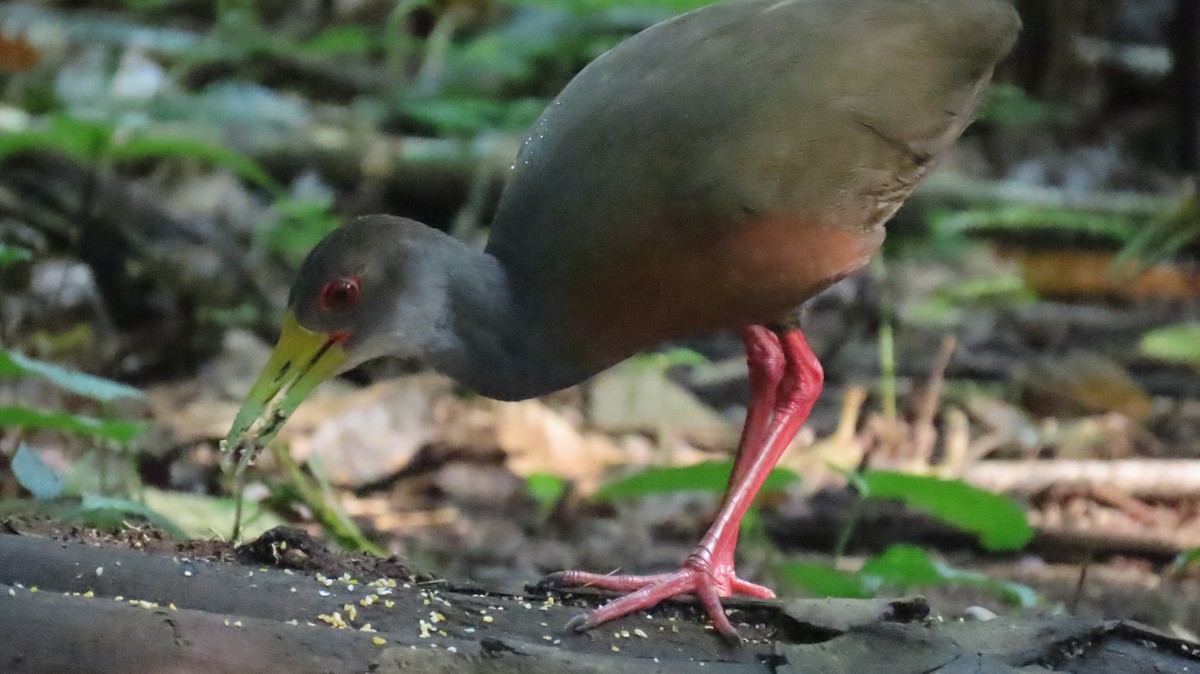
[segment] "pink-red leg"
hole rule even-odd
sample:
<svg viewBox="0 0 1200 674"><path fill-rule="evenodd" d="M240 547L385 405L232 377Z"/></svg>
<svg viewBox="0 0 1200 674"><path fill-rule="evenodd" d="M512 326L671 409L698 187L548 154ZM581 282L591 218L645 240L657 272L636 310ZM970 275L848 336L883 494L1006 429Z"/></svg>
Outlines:
<svg viewBox="0 0 1200 674"><path fill-rule="evenodd" d="M719 633L733 641L740 638L722 609L720 599L735 593L759 597L773 597L771 590L742 580L735 576L733 555L740 523L769 474L810 413L823 385L823 371L799 329L777 335L763 326L750 326L743 331L751 374L752 399L738 452L722 507L700 544L677 572L647 576L612 576L571 571L551 575L545 582L561 586L594 586L629 593L571 621L568 627L580 631L650 607L666 599L687 593L697 596Z"/></svg>
<svg viewBox="0 0 1200 674"><path fill-rule="evenodd" d="M778 334L764 326L753 325L742 328L741 337L746 351L751 394L750 401L731 473L723 500L727 500L742 480L753 461L755 453L745 448L757 448L763 445L774 411L777 391L785 370L786 358ZM732 583L731 592L761 598L774 598L774 593L767 588L738 579L733 573L735 551L740 528L735 525L710 553L713 569L728 568Z"/></svg>

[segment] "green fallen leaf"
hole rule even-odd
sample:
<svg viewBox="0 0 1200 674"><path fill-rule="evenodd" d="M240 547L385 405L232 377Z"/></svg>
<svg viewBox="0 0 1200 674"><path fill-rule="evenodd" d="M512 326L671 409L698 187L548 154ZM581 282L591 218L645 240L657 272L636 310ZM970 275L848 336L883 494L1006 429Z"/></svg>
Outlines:
<svg viewBox="0 0 1200 674"><path fill-rule="evenodd" d="M913 545L892 545L879 555L866 561L858 573L866 585L877 587L884 585L896 587L904 590L913 587L968 585L977 586L999 593L1012 604L1025 608L1037 604L1037 595L1029 587L1016 583L991 579L982 573L955 568L933 559L922 549Z"/></svg>
<svg viewBox="0 0 1200 674"><path fill-rule="evenodd" d="M977 535L982 546L988 550L1013 550L1022 548L1033 536L1033 529L1028 523L1024 512L1007 498L975 487L958 480L949 480L884 471L869 470L862 473L862 478L869 486L869 498L882 499L896 499L954 526Z"/></svg>
<svg viewBox="0 0 1200 674"><path fill-rule="evenodd" d="M603 500L654 495L686 491L724 492L734 463L730 460L704 462L682 467L652 467L602 486L596 493L596 498ZM777 491L789 485L800 481L800 477L788 469L776 468L768 477L762 488L762 493Z"/></svg>
<svg viewBox="0 0 1200 674"><path fill-rule="evenodd" d="M869 598L874 596L874 588L867 586L859 575L838 570L826 564L807 562L791 562L780 566L779 571L784 581L815 596L824 597Z"/></svg>
<svg viewBox="0 0 1200 674"><path fill-rule="evenodd" d="M61 431L91 437L107 439L122 443L128 443L143 433L147 427L143 423L119 420L101 419L58 412L46 412L20 407L0 407L0 428L20 428Z"/></svg>
<svg viewBox="0 0 1200 674"><path fill-rule="evenodd" d="M43 378L69 392L102 402L111 402L124 399L140 400L144 396L138 389L116 382L80 372L69 370L53 364L26 357L17 352L0 348L0 378L15 376L35 376Z"/></svg>
<svg viewBox="0 0 1200 674"><path fill-rule="evenodd" d="M1143 335L1140 345L1140 351L1147 356L1167 362L1187 365L1200 370L1200 322L1188 322L1156 329Z"/></svg>

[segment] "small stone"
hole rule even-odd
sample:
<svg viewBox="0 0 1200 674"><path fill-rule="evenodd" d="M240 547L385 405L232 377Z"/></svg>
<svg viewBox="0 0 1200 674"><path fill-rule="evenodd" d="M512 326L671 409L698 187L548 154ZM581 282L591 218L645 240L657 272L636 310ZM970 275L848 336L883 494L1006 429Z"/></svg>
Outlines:
<svg viewBox="0 0 1200 674"><path fill-rule="evenodd" d="M996 613L984 607L972 605L964 609L963 616L965 620L982 622L986 622L994 619L998 617Z"/></svg>

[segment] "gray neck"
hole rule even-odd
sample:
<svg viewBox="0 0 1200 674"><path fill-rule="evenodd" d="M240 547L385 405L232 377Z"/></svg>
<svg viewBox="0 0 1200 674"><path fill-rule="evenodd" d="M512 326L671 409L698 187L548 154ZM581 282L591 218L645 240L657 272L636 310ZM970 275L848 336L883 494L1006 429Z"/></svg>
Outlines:
<svg viewBox="0 0 1200 674"><path fill-rule="evenodd" d="M479 394L502 400L519 400L539 396L579 383L593 373L563 364L547 335L548 331L543 312L532 306L529 298L517 296L512 290L507 271L499 260L490 254L472 249L456 241L462 248L447 267L447 311L439 328L441 333L440 347L430 354L431 364L438 370Z"/></svg>

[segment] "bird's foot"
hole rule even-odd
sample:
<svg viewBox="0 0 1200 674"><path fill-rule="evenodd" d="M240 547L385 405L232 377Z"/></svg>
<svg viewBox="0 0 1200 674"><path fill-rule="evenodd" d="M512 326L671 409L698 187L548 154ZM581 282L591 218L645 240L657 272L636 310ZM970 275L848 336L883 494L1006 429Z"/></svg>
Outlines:
<svg viewBox="0 0 1200 674"><path fill-rule="evenodd" d="M692 595L699 599L716 630L731 643L740 643L740 636L729 620L719 599L737 594L763 599L775 598L774 593L768 588L737 578L732 564L711 565L702 551L691 556L678 571L670 573L642 576L597 574L578 571L565 571L549 575L542 580L540 585L560 588L585 586L629 593L587 613L579 615L567 624L568 630L583 632L607 622L651 607L665 600L682 595Z"/></svg>

